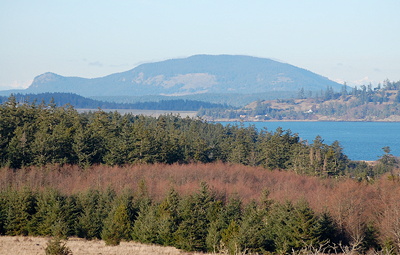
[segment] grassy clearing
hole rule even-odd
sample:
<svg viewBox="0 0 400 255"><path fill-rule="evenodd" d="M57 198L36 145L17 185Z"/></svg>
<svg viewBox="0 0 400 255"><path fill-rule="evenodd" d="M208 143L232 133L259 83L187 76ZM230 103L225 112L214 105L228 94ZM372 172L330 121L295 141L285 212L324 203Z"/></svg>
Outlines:
<svg viewBox="0 0 400 255"><path fill-rule="evenodd" d="M74 255L126 255L130 254L143 255L159 254L164 255L181 255L188 254L195 255L204 253L190 253L181 251L173 247L165 247L153 245L148 245L132 242L121 242L121 244L117 246L106 246L104 241L96 240L88 241L84 239L76 238L69 238L66 244L71 250ZM45 254L45 249L50 238L42 237L16 236L11 237L9 236L0 236L0 254L19 255L41 255Z"/></svg>

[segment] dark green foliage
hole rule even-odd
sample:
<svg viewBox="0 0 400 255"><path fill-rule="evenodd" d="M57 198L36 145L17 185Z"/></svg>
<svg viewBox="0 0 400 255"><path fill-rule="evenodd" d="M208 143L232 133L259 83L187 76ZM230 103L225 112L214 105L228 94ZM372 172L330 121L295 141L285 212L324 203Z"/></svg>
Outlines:
<svg viewBox="0 0 400 255"><path fill-rule="evenodd" d="M256 166L260 165L272 169L292 169L299 173L341 175L348 164L347 160L338 142L328 146L321 142L318 146L309 146L300 141L299 137L288 130L277 129L275 132L259 131L253 126L247 127L240 125L226 125L208 123L198 119L182 118L170 115L163 115L156 118L142 116L122 115L116 112L110 113L99 111L92 113L78 114L72 107L58 108L53 105L18 104L14 97L10 97L8 102L0 106L0 166L15 168L33 165L42 166L48 164L76 164L85 167L95 164L122 165L136 163L183 163L200 162L204 163L220 161Z"/></svg>
<svg viewBox="0 0 400 255"><path fill-rule="evenodd" d="M196 111L202 108L232 108L226 104L213 103L204 101L183 99L165 100L130 103L119 103L108 101L101 101L88 98L72 93L64 93L58 92L52 93L29 94L22 94L18 93L13 96L21 103L45 102L50 104L53 100L55 106L71 105L77 108L88 109L95 109L99 108L106 109L133 109L156 110L188 111ZM0 96L0 103L7 102L7 97Z"/></svg>
<svg viewBox="0 0 400 255"><path fill-rule="evenodd" d="M274 245L277 251L281 253L286 253L291 251L314 246L318 247L320 243L320 239L324 235L323 228L318 228L318 220L314 213L305 202L300 202L294 206L290 201L283 204L276 204L268 217L267 226L270 226L274 241Z"/></svg>
<svg viewBox="0 0 400 255"><path fill-rule="evenodd" d="M133 239L145 243L155 243L165 245L174 245L174 234L178 227L180 220L178 213L179 208L180 198L175 190L171 189L165 199L159 204L152 204L146 196L142 197L139 206L139 211L134 223L132 235Z"/></svg>
<svg viewBox="0 0 400 255"><path fill-rule="evenodd" d="M159 216L158 224L159 222L158 233L159 239L161 244L166 245L174 245L174 234L178 227L180 220L179 210L179 206L181 199L177 192L173 189L171 189L165 199L161 203L158 207L158 218Z"/></svg>
<svg viewBox="0 0 400 255"><path fill-rule="evenodd" d="M157 214L157 205L142 205L139 210L137 218L134 225L132 235L134 240L144 243L149 243L162 244L162 241L159 235L159 217Z"/></svg>
<svg viewBox="0 0 400 255"><path fill-rule="evenodd" d="M112 190L92 190L76 195L64 195L54 190L43 190L35 192L11 190L0 192L0 220L1 234L12 235L28 235L53 236L54 238L48 245L52 251L69 251L59 239L77 235L86 239L101 238L109 245L117 245L123 240L129 241L133 239L141 242L173 246L189 251L216 252L233 254L244 253L287 253L304 249L323 247L325 251L335 252L333 248L339 244L348 245L345 234L346 228L339 231L334 220L327 211L318 215L303 201L295 203L290 202L282 203L273 202L268 198L269 193L265 190L259 203L251 202L244 207L238 195L229 198L217 196L206 183L202 183L200 189L193 194L181 198L174 189L171 189L161 202L157 203L148 197L145 185L141 185L134 198L131 191L116 196ZM376 225L372 223L363 225L362 242L355 248L361 252L388 246L380 240Z"/></svg>
<svg viewBox="0 0 400 255"><path fill-rule="evenodd" d="M188 251L207 251L206 239L210 222L212 218L216 217L215 210L216 203L214 195L210 191L207 184L202 183L200 191L194 195L187 198L182 201L180 211L181 217L182 219L175 234L176 244L177 247Z"/></svg>
<svg viewBox="0 0 400 255"><path fill-rule="evenodd" d="M133 204L133 198L131 194L125 193L119 196L114 198L114 195L112 191L108 190L103 198L104 199L103 206L104 210L102 223L103 223L101 237L106 243L106 245L117 245L123 240L128 241L132 239L132 229L133 223L136 219L137 215L137 208ZM144 202L141 204L149 203L147 198L143 198Z"/></svg>
<svg viewBox="0 0 400 255"><path fill-rule="evenodd" d="M344 240L340 240L339 235L339 231L336 226L334 221L328 212L323 213L317 217L317 220L315 224L315 235L318 236L318 240L319 241L315 242L326 246L330 245L333 246L333 244L342 242L342 244Z"/></svg>
<svg viewBox="0 0 400 255"><path fill-rule="evenodd" d="M382 249L381 248L378 239L379 241L379 233L372 223L365 225L364 236L364 238L362 242L362 243L358 249L361 252L365 252L371 249L378 250Z"/></svg>
<svg viewBox="0 0 400 255"><path fill-rule="evenodd" d="M237 254L242 252L243 247L240 247L239 242L239 232L240 226L235 222L237 221L232 220L226 229L223 230L221 234L221 245L222 245L221 249L225 249L230 254Z"/></svg>
<svg viewBox="0 0 400 255"><path fill-rule="evenodd" d="M6 198L4 195L4 193L0 193L0 235L4 235L5 233L5 225L7 218L7 205Z"/></svg>
<svg viewBox="0 0 400 255"><path fill-rule="evenodd" d="M239 222L242 216L242 203L239 197L233 197L229 199L227 204L221 208L218 208L216 217L212 217L208 231L206 239L206 244L208 251L216 252L222 248L221 245L225 247L226 243L221 243L223 235L223 233L229 225L233 222Z"/></svg>
<svg viewBox="0 0 400 255"><path fill-rule="evenodd" d="M47 190L42 192L36 196L36 212L31 221L29 225L31 234L46 236L53 236L66 237L74 234L73 229L73 223L75 219L76 215L75 209L75 205L72 197L67 197L63 196L54 190Z"/></svg>
<svg viewBox="0 0 400 255"><path fill-rule="evenodd" d="M238 237L238 247L242 250L246 249L252 252L258 252L273 251L274 249L270 226L266 222L266 218L268 213L263 207L259 208L255 203L251 203L245 208L240 225Z"/></svg>
<svg viewBox="0 0 400 255"><path fill-rule="evenodd" d="M72 251L66 245L66 243L61 241L59 237L58 239L57 237L48 241L47 245L45 249L45 254L48 255L72 255Z"/></svg>
<svg viewBox="0 0 400 255"><path fill-rule="evenodd" d="M29 224L33 216L36 212L35 208L36 203L36 199L33 193L25 188L25 190L19 191L11 190L6 193L6 210L2 210L6 212L6 220L4 225L5 229L5 234L13 236L18 235L29 235Z"/></svg>
<svg viewBox="0 0 400 255"><path fill-rule="evenodd" d="M323 176L334 176L343 175L346 168L350 165L350 161L348 159L346 155L344 155L343 150L338 141L334 141L331 145L327 145L323 143L323 139L318 135L314 140L309 151L309 162L311 170L310 174L313 174Z"/></svg>
<svg viewBox="0 0 400 255"><path fill-rule="evenodd" d="M106 219L104 220L104 224L102 232L102 238L107 245L115 246L120 244L121 240L130 240L130 237L132 229L130 218L128 212L128 208L124 202L117 203Z"/></svg>
<svg viewBox="0 0 400 255"><path fill-rule="evenodd" d="M189 100L177 99L175 100L163 100L156 102L139 102L127 105L132 108L127 109L138 109L161 110L168 110L183 111L181 110L188 111L196 111L202 108L232 108L225 104L212 103L208 102L193 100Z"/></svg>
<svg viewBox="0 0 400 255"><path fill-rule="evenodd" d="M379 172L379 173L383 173L390 172L393 176L393 171L396 165L399 163L397 158L391 154L390 155L391 150L389 146L386 146L382 148L385 154L381 156L381 157L378 161L379 163L377 167Z"/></svg>
<svg viewBox="0 0 400 255"><path fill-rule="evenodd" d="M284 169L288 168L290 164L290 160L292 156L292 151L293 153L292 147L299 143L299 138L296 134L292 135L290 130L285 131L281 128L278 128L275 133L268 133L262 142L262 146L265 157L265 166L271 169Z"/></svg>
<svg viewBox="0 0 400 255"><path fill-rule="evenodd" d="M221 237L221 232L223 229L224 223L224 219L220 217L217 218L217 219L211 222L209 226L208 231L205 242L206 242L206 246L208 251L216 253L220 250L221 243L220 245Z"/></svg>
<svg viewBox="0 0 400 255"><path fill-rule="evenodd" d="M106 217L111 210L111 206L113 202L113 196L109 197L105 194L95 190L89 190L88 192L79 195L77 203L80 210L77 219L77 235L84 238L89 239L97 238L100 239L103 226L103 222Z"/></svg>

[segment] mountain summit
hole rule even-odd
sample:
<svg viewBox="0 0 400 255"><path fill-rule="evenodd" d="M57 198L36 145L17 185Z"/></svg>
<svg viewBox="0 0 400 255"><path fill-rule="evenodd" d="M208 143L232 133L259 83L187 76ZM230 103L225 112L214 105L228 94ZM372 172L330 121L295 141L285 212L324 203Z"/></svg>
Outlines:
<svg viewBox="0 0 400 255"><path fill-rule="evenodd" d="M171 96L199 94L204 93L233 94L249 94L264 93L274 91L298 91L302 88L306 91L319 91L329 86L338 91L342 85L304 69L269 59L236 55L196 55L186 58L169 60L139 65L135 68L125 72L112 74L104 77L89 79L74 77L65 77L51 73L47 73L37 76L31 85L23 92L30 93L57 92L70 92L85 96L134 96L157 95L167 95Z"/></svg>

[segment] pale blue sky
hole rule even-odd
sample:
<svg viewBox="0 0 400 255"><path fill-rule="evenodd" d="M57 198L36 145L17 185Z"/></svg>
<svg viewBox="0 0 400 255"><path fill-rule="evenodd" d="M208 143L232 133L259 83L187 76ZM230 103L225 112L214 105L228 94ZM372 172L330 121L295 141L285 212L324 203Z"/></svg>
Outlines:
<svg viewBox="0 0 400 255"><path fill-rule="evenodd" d="M309 70L334 80L355 84L364 79L366 84L370 82L381 82L387 78L394 81L400 81L400 0L249 0L245 1L229 0L130 0L95 0L0 0L0 90L15 87L28 86L34 77L45 72L54 72L63 76L98 77L131 69L141 63L191 56L197 54L241 54L275 59Z"/></svg>

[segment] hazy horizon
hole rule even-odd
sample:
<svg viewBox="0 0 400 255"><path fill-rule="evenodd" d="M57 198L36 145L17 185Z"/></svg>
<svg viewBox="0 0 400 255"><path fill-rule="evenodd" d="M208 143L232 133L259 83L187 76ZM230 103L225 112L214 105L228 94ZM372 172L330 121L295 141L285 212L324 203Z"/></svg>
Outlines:
<svg viewBox="0 0 400 255"><path fill-rule="evenodd" d="M398 46L400 35L397 31L400 26L400 18L397 13L400 8L400 1L393 0L371 1L324 1L310 0L302 1L286 0L275 2L256 0L247 2L237 1L213 1L207 0L199 2L183 1L140 0L126 1L50 1L46 0L30 1L23 0L7 1L0 1L0 32L2 36L0 43L0 90L28 87L35 76L49 71L64 76L75 76L87 78L102 77L113 73L127 71L142 63L153 62L202 54L218 55L223 54L252 56L273 59L306 69L335 81L355 85L381 82L386 79L400 81L400 50Z"/></svg>

